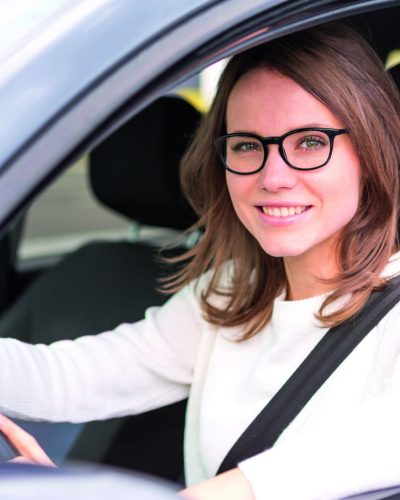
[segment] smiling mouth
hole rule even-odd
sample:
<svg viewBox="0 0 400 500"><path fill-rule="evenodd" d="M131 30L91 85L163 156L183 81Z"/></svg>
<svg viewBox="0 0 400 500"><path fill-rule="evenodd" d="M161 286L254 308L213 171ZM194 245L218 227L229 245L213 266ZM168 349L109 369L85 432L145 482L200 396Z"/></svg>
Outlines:
<svg viewBox="0 0 400 500"><path fill-rule="evenodd" d="M298 206L276 207L262 206L258 208L265 214L274 217L287 217L297 215L302 213L311 207L309 206Z"/></svg>

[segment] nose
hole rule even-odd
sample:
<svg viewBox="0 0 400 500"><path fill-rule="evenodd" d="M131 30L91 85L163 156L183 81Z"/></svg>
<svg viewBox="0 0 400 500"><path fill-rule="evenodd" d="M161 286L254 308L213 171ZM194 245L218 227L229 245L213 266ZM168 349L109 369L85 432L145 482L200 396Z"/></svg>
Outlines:
<svg viewBox="0 0 400 500"><path fill-rule="evenodd" d="M264 168L259 172L258 183L261 189L264 189L271 192L277 192L283 189L291 189L297 184L297 171L287 165L279 153L278 146L274 144L268 146L268 156Z"/></svg>

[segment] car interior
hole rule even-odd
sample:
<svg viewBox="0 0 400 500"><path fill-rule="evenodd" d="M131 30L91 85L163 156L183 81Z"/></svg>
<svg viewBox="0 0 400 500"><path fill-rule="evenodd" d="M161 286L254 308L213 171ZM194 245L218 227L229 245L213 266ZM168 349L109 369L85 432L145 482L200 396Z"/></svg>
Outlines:
<svg viewBox="0 0 400 500"><path fill-rule="evenodd" d="M134 227L146 226L173 229L178 236L173 245L164 245L157 242L133 238L115 241L103 240L91 241L48 265L42 260L28 268L20 265L18 254L26 222L26 213L22 214L0 241L0 260L6 272L0 275L0 336L16 338L31 343L46 343L109 330L124 322L133 322L141 319L147 307L162 304L168 297L159 290L159 278L168 271L163 258L180 252L194 241L185 231L196 221L196 215L185 200L180 190L178 174L180 159L201 118L201 114L190 103L178 96L167 95L158 99L131 119L92 150L89 155L88 178L92 194L100 204L129 220ZM140 415L81 425L67 424L59 432L71 439L65 459L88 461L125 467L179 481L182 476L182 450L184 417L186 401ZM400 46L397 22L400 8L369 12L348 20L372 42L383 61ZM399 71L395 64L389 71L399 84ZM37 435L49 434L52 424L46 424ZM52 432L51 437L57 443L57 433Z"/></svg>
<svg viewBox="0 0 400 500"><path fill-rule="evenodd" d="M144 310L151 305L160 305L168 296L158 291L160 277L163 273L163 257L170 256L179 251L179 245L160 253L154 242L139 241L93 241L72 252L45 272L37 273L32 282L3 313L0 325L0 336L9 336L32 343L46 343L110 330L122 322L132 322L142 319ZM180 193L178 177L179 160L200 119L200 113L190 104L178 96L166 96L159 99L132 119L90 153L88 174L92 191L99 202L138 224L184 231L196 220L196 216ZM132 468L178 480L182 466L182 436L185 401L141 416L88 424L80 428L78 438L67 455L68 459L87 460ZM20 221L17 231L12 231L4 242L15 260L17 246L7 239L17 239L22 230ZM62 429L75 439L74 425ZM131 451L129 442L135 442L136 454ZM163 455L163 450L174 450L173 454ZM185 238L181 237L180 245L185 246Z"/></svg>

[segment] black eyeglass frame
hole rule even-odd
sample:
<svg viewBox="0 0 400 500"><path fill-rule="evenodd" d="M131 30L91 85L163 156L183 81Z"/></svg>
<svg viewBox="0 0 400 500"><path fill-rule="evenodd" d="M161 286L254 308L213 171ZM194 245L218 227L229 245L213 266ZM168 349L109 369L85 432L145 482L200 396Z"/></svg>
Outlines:
<svg viewBox="0 0 400 500"><path fill-rule="evenodd" d="M307 127L292 130L280 136L262 137L255 134L242 132L228 134L221 136L215 137L212 142L215 148L224 168L230 172L239 175L248 175L256 173L260 171L264 168L268 155L268 144L277 144L280 155L288 166L296 170L305 171L315 170L323 167L330 161L333 150L334 138L338 135L350 133L348 129L342 129L314 127ZM292 165L287 158L286 153L283 147L283 142L285 138L296 133L303 132L312 132L310 131L323 132L328 136L330 144L330 150L327 160L322 164L318 166L309 168L302 168ZM264 158L260 167L255 170L248 172L240 172L232 169L227 165L220 147L221 142L230 137L245 137L257 139L262 143L264 152Z"/></svg>

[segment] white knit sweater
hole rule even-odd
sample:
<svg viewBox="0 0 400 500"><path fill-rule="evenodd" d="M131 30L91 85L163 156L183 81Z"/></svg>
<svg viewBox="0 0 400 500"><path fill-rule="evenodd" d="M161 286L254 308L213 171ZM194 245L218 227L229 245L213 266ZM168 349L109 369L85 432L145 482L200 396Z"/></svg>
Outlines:
<svg viewBox="0 0 400 500"><path fill-rule="evenodd" d="M275 300L272 320L258 335L241 344L232 341L240 332L240 328L216 329L203 320L194 286L190 285L170 299L164 307L147 309L146 319L134 324L124 324L112 331L71 341L59 341L50 346L25 344L13 339L0 339L0 411L11 416L39 420L78 422L139 413L189 397L185 437L185 466L188 485L212 476L237 438L328 330L319 326L313 316L326 296L297 301ZM400 305L397 305L369 334L333 374L281 436L273 448L241 463L240 468L251 483L257 499L320 499L334 498L400 481ZM398 253L387 266L385 275L400 274L400 257Z"/></svg>

